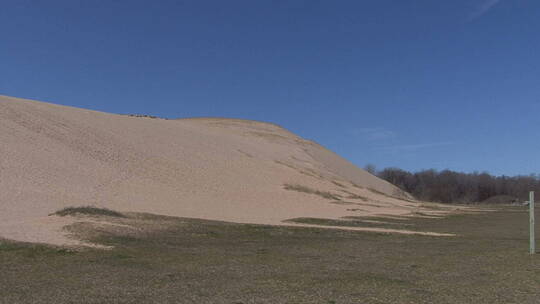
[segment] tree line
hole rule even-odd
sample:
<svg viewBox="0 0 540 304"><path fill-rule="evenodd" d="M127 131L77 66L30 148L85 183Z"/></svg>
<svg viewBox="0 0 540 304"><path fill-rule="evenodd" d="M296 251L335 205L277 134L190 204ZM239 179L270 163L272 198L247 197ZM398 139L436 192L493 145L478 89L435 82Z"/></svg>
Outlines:
<svg viewBox="0 0 540 304"><path fill-rule="evenodd" d="M540 194L540 175L534 174L526 176L496 176L483 172L465 173L448 170L439 171L434 169L424 170L412 173L398 168L387 168L377 172L372 165L367 165L366 170L391 183L421 200L445 203L462 203L467 204L481 202L501 203L520 202L527 200L529 191L536 191Z"/></svg>

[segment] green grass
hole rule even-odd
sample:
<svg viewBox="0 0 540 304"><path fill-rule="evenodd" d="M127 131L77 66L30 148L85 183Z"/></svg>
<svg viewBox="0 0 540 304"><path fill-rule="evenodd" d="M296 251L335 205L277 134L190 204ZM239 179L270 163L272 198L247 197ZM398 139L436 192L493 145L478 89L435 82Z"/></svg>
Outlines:
<svg viewBox="0 0 540 304"><path fill-rule="evenodd" d="M362 223L363 219L379 220L394 223L386 226L377 223L378 227L395 228L400 223L407 223L410 230L456 233L457 237L439 237L375 233L309 228L235 224L211 221L143 215L111 220L137 226L139 233L135 234L130 230L108 230L101 228L92 235L92 241L115 247L110 250L87 249L75 252L47 246L0 241L0 303L324 303L487 303L540 303L540 255L528 255L528 217L524 208L488 206L497 211L455 215L441 219L419 218L408 220L402 218L350 218L355 225L375 225ZM72 228L71 232L85 234L80 225ZM323 224L336 224L320 219L311 220ZM163 224L161 229L151 229L155 224Z"/></svg>
<svg viewBox="0 0 540 304"><path fill-rule="evenodd" d="M74 254L77 252L71 249L60 247L41 245L42 244L23 243L15 242L7 240L0 240L0 255L5 254L18 254L24 257L31 258L33 257L62 256Z"/></svg>
<svg viewBox="0 0 540 304"><path fill-rule="evenodd" d="M91 206L84 206L82 207L67 207L51 214L52 215L64 216L75 215L79 214L80 215L106 216L115 217L126 217L123 214L106 208L99 208Z"/></svg>

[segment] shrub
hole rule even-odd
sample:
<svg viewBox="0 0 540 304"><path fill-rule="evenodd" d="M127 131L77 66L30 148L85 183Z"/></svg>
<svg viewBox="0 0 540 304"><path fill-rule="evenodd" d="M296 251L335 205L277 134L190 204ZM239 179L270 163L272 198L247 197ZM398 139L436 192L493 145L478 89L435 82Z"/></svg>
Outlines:
<svg viewBox="0 0 540 304"><path fill-rule="evenodd" d="M49 215L67 216L79 214L88 215L93 215L97 216L101 215L103 216L120 217L127 217L121 213L105 208L99 208L91 206L83 206L81 207L67 207L53 213Z"/></svg>

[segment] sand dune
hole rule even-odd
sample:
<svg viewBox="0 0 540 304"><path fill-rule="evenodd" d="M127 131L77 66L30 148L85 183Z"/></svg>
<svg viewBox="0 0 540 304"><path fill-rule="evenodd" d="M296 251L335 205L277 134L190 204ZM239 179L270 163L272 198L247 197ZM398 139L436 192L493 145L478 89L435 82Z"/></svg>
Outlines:
<svg viewBox="0 0 540 304"><path fill-rule="evenodd" d="M0 96L0 237L21 240L63 244L73 242L62 233L61 228L68 220L47 216L52 212L67 206L93 205L123 211L146 212L166 215L235 222L280 225L284 220L301 217L338 218L345 216L379 215L408 215L422 207L419 203L408 200L409 196L390 184L368 173L314 142L303 139L274 124L236 119L205 118L170 120L111 114L35 101Z"/></svg>

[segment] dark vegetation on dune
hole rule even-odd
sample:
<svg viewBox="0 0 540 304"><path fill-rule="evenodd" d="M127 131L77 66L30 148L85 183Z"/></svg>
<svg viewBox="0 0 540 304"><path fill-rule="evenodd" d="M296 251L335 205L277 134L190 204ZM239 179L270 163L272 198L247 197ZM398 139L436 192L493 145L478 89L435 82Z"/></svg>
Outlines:
<svg viewBox="0 0 540 304"><path fill-rule="evenodd" d="M396 168L387 168L377 172L372 165L365 168L371 173L397 186L401 189L411 194L421 200L445 203L460 203L464 204L484 202L489 203L500 203L504 204L522 202L528 199L528 191L534 191L540 192L540 175L536 174L532 174L528 176L496 176L486 173L465 173L448 170L438 171L433 169L416 172L411 172Z"/></svg>
<svg viewBox="0 0 540 304"><path fill-rule="evenodd" d="M160 119L168 120L166 119L168 118L164 118L156 116L143 114L125 114L126 116L142 118Z"/></svg>
<svg viewBox="0 0 540 304"><path fill-rule="evenodd" d="M91 206L84 206L80 207L67 207L55 212L49 215L67 216L72 215L88 215L101 216L122 217L126 216L121 213L105 208L99 208Z"/></svg>
<svg viewBox="0 0 540 304"><path fill-rule="evenodd" d="M335 194L325 191L321 191L313 189L310 188L305 186L293 184L285 184L283 189L289 190L317 195L327 199L330 199L338 201L342 198L339 195Z"/></svg>

